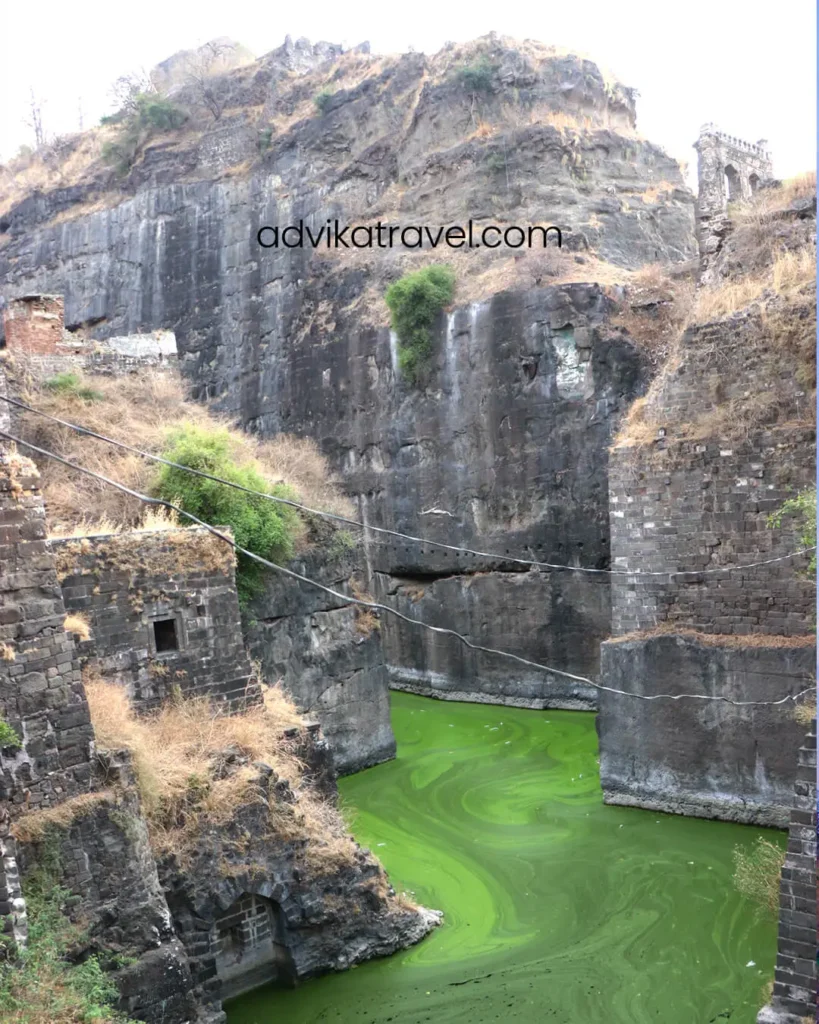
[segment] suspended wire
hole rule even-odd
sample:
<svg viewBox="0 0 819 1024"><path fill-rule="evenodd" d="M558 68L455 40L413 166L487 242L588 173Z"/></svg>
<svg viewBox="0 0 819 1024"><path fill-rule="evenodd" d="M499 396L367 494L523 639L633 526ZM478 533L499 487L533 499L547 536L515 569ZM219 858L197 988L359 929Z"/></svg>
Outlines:
<svg viewBox="0 0 819 1024"><path fill-rule="evenodd" d="M737 706L774 706L796 701L813 690L812 686L774 701L738 701L727 697L702 694L639 694L607 686L588 678L545 665L506 651L474 643L455 630L426 623L406 615L391 606L355 597L333 589L287 567L279 565L237 544L234 539L213 526L169 501L145 495L86 467L77 464L53 452L16 437L7 431L0 430L0 436L113 487L147 504L166 508L198 525L239 553L262 565L321 590L343 602L386 613L410 624L440 635L452 636L470 649L509 659L523 665L593 687L598 690L649 701L663 699L675 700L688 699L717 701Z"/></svg>
<svg viewBox="0 0 819 1024"><path fill-rule="evenodd" d="M696 576L750 569L785 561L815 551L816 547L808 547L780 556L745 564L692 570L665 570L661 571L610 569L572 566L487 552L427 539L364 523L330 512L314 509L293 500L259 491L153 454L101 434L88 428L59 418L8 396L0 395L0 399L16 407L98 440L152 461L268 500L293 507L309 514L340 522L353 527L440 549L532 567L599 575L657 577Z"/></svg>

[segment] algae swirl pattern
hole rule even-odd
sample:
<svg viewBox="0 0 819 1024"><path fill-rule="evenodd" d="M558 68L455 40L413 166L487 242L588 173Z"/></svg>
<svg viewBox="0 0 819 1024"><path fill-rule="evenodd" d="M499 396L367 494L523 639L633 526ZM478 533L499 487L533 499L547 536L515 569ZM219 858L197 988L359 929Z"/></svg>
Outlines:
<svg viewBox="0 0 819 1024"><path fill-rule="evenodd" d="M259 989L228 1006L228 1024L427 1024L489 1024L496 1021L556 1024L753 1024L775 956L775 922L760 918L732 886L732 847L754 843L758 829L602 805L593 715L587 713L527 710L441 702L394 692L391 704L399 759L341 781L342 798L355 810L355 836L381 857L396 887L413 892L420 902L445 911L445 925L413 949L347 972L311 981L292 991Z"/></svg>

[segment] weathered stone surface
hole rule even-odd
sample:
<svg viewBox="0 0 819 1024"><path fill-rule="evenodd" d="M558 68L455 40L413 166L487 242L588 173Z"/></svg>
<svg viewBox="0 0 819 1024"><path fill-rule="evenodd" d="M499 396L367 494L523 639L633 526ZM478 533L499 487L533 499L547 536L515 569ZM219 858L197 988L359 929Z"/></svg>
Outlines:
<svg viewBox="0 0 819 1024"><path fill-rule="evenodd" d="M320 723L339 773L352 773L395 756L395 742L390 722L388 684L382 650L380 624L373 616L363 616L353 605L285 575L268 573L263 594L252 600L245 616L247 644L252 657L259 660L264 678L282 683L305 716ZM361 580L361 548L334 550L334 532L325 530L312 547L290 562L288 567L343 594L353 590L366 598Z"/></svg>
<svg viewBox="0 0 819 1024"><path fill-rule="evenodd" d="M315 81L280 74L281 55L229 76L237 141L246 131L240 107L263 104L270 121L269 143L240 177L201 181L210 128L186 135L179 145L149 144L126 180L134 194L116 206L52 226L49 217L94 196L94 185L79 193L32 197L10 212L6 245L0 246L0 273L8 271L10 294L48 289L66 294L66 322L92 325L90 335L100 338L173 327L182 365L197 394L262 436L287 431L317 438L368 522L497 552L528 552L547 561L604 568L608 563L606 452L615 419L644 386L640 357L627 341L605 330L612 303L602 288L587 283L529 290L525 259L502 279L522 288L455 309L435 328L434 361L426 391L418 393L401 381L382 297L387 284L411 265L407 250L260 249L255 237L259 227L304 223L316 230L337 217L343 225L382 220L397 224L557 224L580 274L587 250L621 268L694 256L693 203L674 160L634 134L634 94L581 58L522 48L492 35L480 43L495 70L480 107L492 135L474 137L474 100L457 75L466 58L447 48L431 59L416 53L378 63L364 53L346 55L338 67L356 84L336 88L322 113L314 109ZM533 615L527 652L557 667L586 676L597 668L597 641L607 634L605 588L551 578L543 616ZM476 623L461 592L444 621L497 647L514 638L497 626L502 604L520 589L501 560L453 556L367 537L368 570L400 577L501 572ZM451 692L490 693L502 671L422 648L420 664L400 626L384 621L384 634L401 672L442 673ZM489 250L445 251L465 285ZM510 699L540 700L557 685L526 675ZM432 507L446 509L453 518L422 515ZM412 112L404 126L396 126L395 111ZM333 55L312 49L307 62ZM231 161L241 152L222 139Z"/></svg>
<svg viewBox="0 0 819 1024"><path fill-rule="evenodd" d="M92 635L77 645L79 656L92 664L106 678L126 685L136 707L154 707L175 691L187 696L206 696L229 707L241 707L260 700L259 685L252 672L242 636L235 577L235 557L229 545L199 527L52 540L66 611L85 616ZM160 632L164 626L168 634L163 641Z"/></svg>
<svg viewBox="0 0 819 1024"><path fill-rule="evenodd" d="M817 1000L816 995L816 887L816 724L815 719L805 743L799 751L790 822L788 852L781 874L778 952L773 992L771 1002L761 1010L757 1018L757 1024L800 1024L815 1017Z"/></svg>
<svg viewBox="0 0 819 1024"><path fill-rule="evenodd" d="M188 951L194 980L208 1002L233 995L265 980L291 982L333 970L342 970L373 957L386 955L420 940L440 921L440 914L423 908L409 909L397 903L382 868L367 850L356 850L352 861L326 861L318 868L303 858L304 842L271 832L271 804L294 801L289 786L263 765L252 797L242 801L229 823L205 828L183 871L171 856L160 863L160 874L178 935ZM238 929L247 933L251 941L242 946L242 970L230 952L231 936ZM308 762L320 751L320 741L302 751ZM258 945L270 950L260 959L252 954Z"/></svg>
<svg viewBox="0 0 819 1024"><path fill-rule="evenodd" d="M112 975L121 992L120 1007L147 1024L182 1024L197 1012L187 955L175 937L170 914L160 884L128 759L107 755L93 780L98 796L65 805L66 824L49 824L42 841L20 841L20 862L24 875L45 861L56 874L52 881L70 891L71 916L83 924L82 948L72 951L77 958L97 954L104 969L113 969L121 955L134 963Z"/></svg>
<svg viewBox="0 0 819 1024"><path fill-rule="evenodd" d="M0 451L0 689L0 718L14 730L22 745L18 748L10 746L0 751L0 796L13 818L26 809L47 806L87 789L90 777L94 734L71 637L64 631L65 610L55 571L55 558L45 543L45 517L35 464L17 455Z"/></svg>
<svg viewBox="0 0 819 1024"><path fill-rule="evenodd" d="M793 705L744 707L714 700L647 700L601 692L598 719L601 781L605 802L684 814L786 828L790 813L803 727L793 718ZM815 661L815 645L782 639L767 646L720 645L719 637L686 634L628 638L604 643L601 648L601 677L607 686L646 696L683 693L741 701L771 701L810 688Z"/></svg>

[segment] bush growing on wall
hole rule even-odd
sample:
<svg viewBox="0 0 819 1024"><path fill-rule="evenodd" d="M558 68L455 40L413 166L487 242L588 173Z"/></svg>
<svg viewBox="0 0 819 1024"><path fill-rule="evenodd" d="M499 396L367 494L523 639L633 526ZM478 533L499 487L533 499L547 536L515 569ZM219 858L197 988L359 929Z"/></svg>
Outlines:
<svg viewBox="0 0 819 1024"><path fill-rule="evenodd" d="M806 489L793 498L789 499L775 512L769 516L768 523L770 527L780 527L786 517L790 519L797 531L800 544L805 548L816 547L817 515L817 495L815 489ZM812 576L816 573L817 565L817 554L813 552L808 568L808 573Z"/></svg>
<svg viewBox="0 0 819 1024"><path fill-rule="evenodd" d="M405 275L388 287L385 298L392 317L392 325L398 337L398 359L401 370L412 383L417 384L421 382L426 372L432 350L431 329L438 314L452 300L455 281L454 271L448 265L433 265Z"/></svg>
<svg viewBox="0 0 819 1024"><path fill-rule="evenodd" d="M0 718L0 749L7 748L15 749L20 749L22 744L20 738L16 732L4 719Z"/></svg>
<svg viewBox="0 0 819 1024"><path fill-rule="evenodd" d="M214 526L229 526L238 545L274 562L290 557L300 521L296 511L290 507L188 473L183 470L162 466L154 487L154 494ZM236 465L236 446L227 430L187 425L171 432L163 454L165 458L257 491L291 499L296 497L295 493L283 484L271 485L252 463ZM237 587L243 604L260 589L264 566L240 554L237 561Z"/></svg>

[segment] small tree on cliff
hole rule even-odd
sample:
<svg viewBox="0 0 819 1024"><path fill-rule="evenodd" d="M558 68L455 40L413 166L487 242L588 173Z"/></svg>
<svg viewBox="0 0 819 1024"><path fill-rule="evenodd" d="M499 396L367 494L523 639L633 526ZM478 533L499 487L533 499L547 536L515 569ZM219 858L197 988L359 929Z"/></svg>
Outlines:
<svg viewBox="0 0 819 1024"><path fill-rule="evenodd" d="M272 561L290 558L300 521L296 511L289 506L190 474L181 469L162 466L153 488L156 496L173 503L200 519L214 526L229 526L238 545ZM284 484L271 485L252 462L236 465L240 454L227 430L187 425L171 432L163 456L169 460L260 492L292 499L296 494ZM264 568L247 556L239 555L237 563L237 583L240 599L243 604L260 589Z"/></svg>
<svg viewBox="0 0 819 1024"><path fill-rule="evenodd" d="M447 265L434 265L406 274L387 289L385 299L392 316L392 326L398 338L398 359L401 370L413 384L421 384L428 369L429 358L432 352L431 330L436 318L444 307L451 302L454 293L455 277L454 271Z"/></svg>

